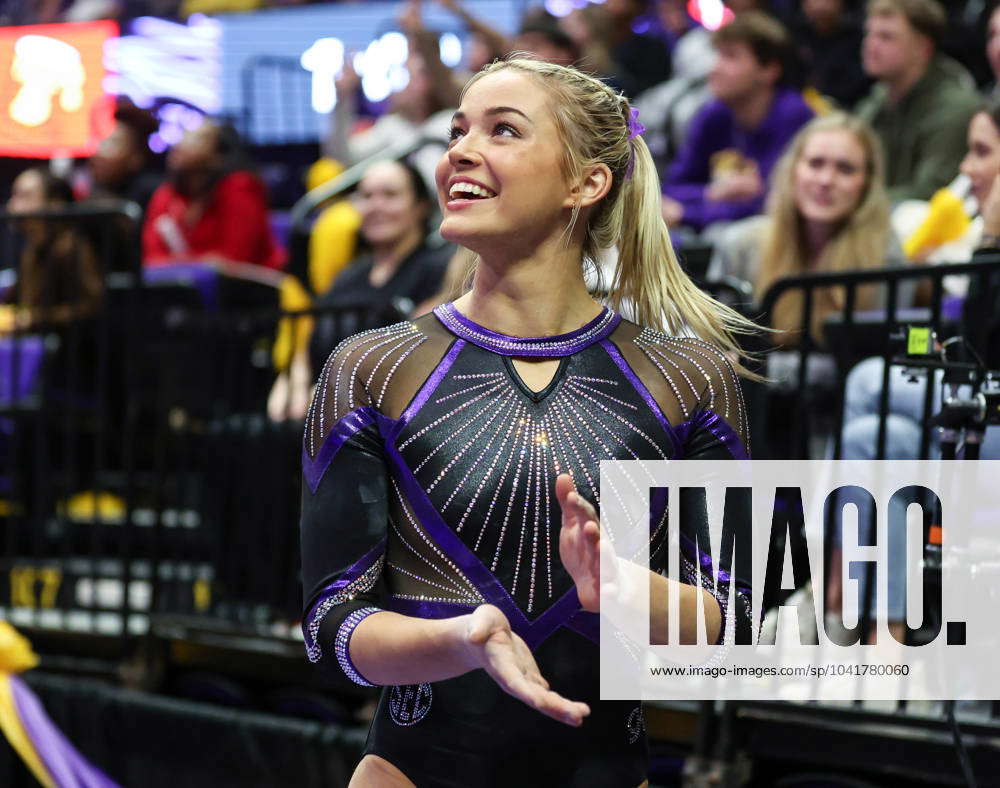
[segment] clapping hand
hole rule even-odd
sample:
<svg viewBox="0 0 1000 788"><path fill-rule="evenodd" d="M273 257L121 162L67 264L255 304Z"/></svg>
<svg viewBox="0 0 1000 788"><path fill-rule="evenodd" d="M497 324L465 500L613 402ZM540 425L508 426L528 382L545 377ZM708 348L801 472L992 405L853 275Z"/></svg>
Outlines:
<svg viewBox="0 0 1000 788"><path fill-rule="evenodd" d="M597 513L593 506L577 492L572 477L565 473L558 476L556 482L556 495L562 509L562 523L559 542L560 559L574 581L581 606L588 612L600 612L601 573L604 572L604 593L616 593L618 576L617 563L612 546L601 530Z"/></svg>
<svg viewBox="0 0 1000 788"><path fill-rule="evenodd" d="M555 720L577 727L590 712L588 704L569 700L550 689L549 684L541 674L531 651L523 639L511 629L508 619L500 609L490 604L479 605L469 616L465 632L466 648L470 653L472 663L484 669L504 691Z"/></svg>

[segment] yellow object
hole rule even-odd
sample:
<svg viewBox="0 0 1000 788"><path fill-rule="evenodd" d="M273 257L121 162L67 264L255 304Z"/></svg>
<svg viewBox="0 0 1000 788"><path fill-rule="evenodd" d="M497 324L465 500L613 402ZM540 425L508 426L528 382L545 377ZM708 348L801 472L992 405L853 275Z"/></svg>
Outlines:
<svg viewBox="0 0 1000 788"><path fill-rule="evenodd" d="M33 652L29 641L25 638L8 622L0 620L0 673L7 674L23 672L37 666L38 661L37 655Z"/></svg>
<svg viewBox="0 0 1000 788"><path fill-rule="evenodd" d="M337 275L343 270L354 257L361 223L361 216L355 207L347 200L341 200L331 205L320 214L313 226L309 244L309 266L308 273L310 286L315 294L323 294L329 289Z"/></svg>
<svg viewBox="0 0 1000 788"><path fill-rule="evenodd" d="M813 111L818 116L824 116L830 113L834 110L833 104L813 87L807 87L801 91L802 98L805 102Z"/></svg>
<svg viewBox="0 0 1000 788"><path fill-rule="evenodd" d="M913 260L944 244L955 240L963 236L971 223L971 218L966 214L962 200L946 187L934 194L929 203L928 212L923 222L905 241L903 245L904 252L909 259Z"/></svg>
<svg viewBox="0 0 1000 788"><path fill-rule="evenodd" d="M344 170L344 166L337 160L330 158L321 158L312 164L309 168L306 175L306 189L310 191L342 174Z"/></svg>
<svg viewBox="0 0 1000 788"><path fill-rule="evenodd" d="M12 332L16 325L16 308L11 305L0 305L0 334L5 333Z"/></svg>
<svg viewBox="0 0 1000 788"><path fill-rule="evenodd" d="M910 327L908 337L908 344L907 353L911 355L925 355L930 353L930 329L925 327Z"/></svg>
<svg viewBox="0 0 1000 788"><path fill-rule="evenodd" d="M55 788L55 782L44 765L23 727L15 703L11 683L13 675L35 667L39 661L26 638L21 635L6 621L0 621L0 730L40 783L47 788Z"/></svg>
<svg viewBox="0 0 1000 788"><path fill-rule="evenodd" d="M272 350L272 363L277 371L283 371L289 366L295 354L307 347L313 326L313 318L307 316L296 318L284 318L279 321L276 338ZM282 279L279 291L279 301L282 312L293 312L308 309L312 303L310 296L299 280L291 275L287 275Z"/></svg>
<svg viewBox="0 0 1000 788"><path fill-rule="evenodd" d="M183 0L180 11L180 17L186 17L195 13L210 14L251 11L260 8L263 0Z"/></svg>
<svg viewBox="0 0 1000 788"><path fill-rule="evenodd" d="M60 513L74 521L80 522L91 521L97 519L102 522L120 523L124 520L126 507L123 499L118 496L105 492L84 491L71 496L66 503L60 507Z"/></svg>

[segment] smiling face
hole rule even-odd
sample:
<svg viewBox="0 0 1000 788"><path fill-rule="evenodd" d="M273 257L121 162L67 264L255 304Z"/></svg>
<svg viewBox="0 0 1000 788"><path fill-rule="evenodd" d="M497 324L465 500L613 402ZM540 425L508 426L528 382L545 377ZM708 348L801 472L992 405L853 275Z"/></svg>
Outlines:
<svg viewBox="0 0 1000 788"><path fill-rule="evenodd" d="M513 244L537 244L548 235L558 235L566 225L574 200L563 172L563 144L549 106L553 98L530 76L508 68L478 79L466 92L453 123L449 148L436 167L436 182L443 215L441 236L476 252Z"/></svg>
<svg viewBox="0 0 1000 788"><path fill-rule="evenodd" d="M971 179L973 192L980 205L984 203L995 179L1000 172L1000 130L986 112L979 112L971 120L968 131L968 151L961 164L961 172Z"/></svg>
<svg viewBox="0 0 1000 788"><path fill-rule="evenodd" d="M857 208L863 198L868 180L868 165L864 149L858 139L848 130L815 131L806 141L794 170L795 203L801 216L808 222L839 225Z"/></svg>
<svg viewBox="0 0 1000 788"><path fill-rule="evenodd" d="M374 247L395 246L409 237L419 237L423 235L423 223L429 206L417 200L408 171L396 161L377 162L368 168L358 187L356 205L362 217L361 234L368 243Z"/></svg>

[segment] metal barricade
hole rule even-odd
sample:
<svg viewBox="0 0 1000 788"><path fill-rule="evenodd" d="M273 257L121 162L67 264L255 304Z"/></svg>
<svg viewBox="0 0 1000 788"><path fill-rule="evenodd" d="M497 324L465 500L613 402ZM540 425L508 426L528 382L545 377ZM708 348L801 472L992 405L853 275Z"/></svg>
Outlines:
<svg viewBox="0 0 1000 788"><path fill-rule="evenodd" d="M759 413L755 443L769 442L767 456L777 459L803 459L812 456L842 457L843 403L843 380L857 362L876 355L883 359L881 392L877 414L879 425L875 458L886 457L886 426L889 409L889 383L892 352L888 336L908 323L927 325L943 338L957 333L960 304L955 297L947 297L943 281L950 277L986 278L1000 260L998 256L970 263L803 275L779 280L765 293L761 305L761 324L770 326L778 300L789 294L802 298L796 345L788 351L790 377L786 382L786 421L778 424ZM823 326L824 337L817 339L811 330L818 291L830 288L841 288L844 294L842 306ZM815 362L824 353L835 376L827 389L822 412L816 407L817 385L809 378ZM884 307L860 312L856 308L859 288L873 286L884 288ZM918 457L929 457L932 390L929 385L925 391L923 417L924 428ZM904 288L925 295L926 307L903 308L901 294ZM817 422L817 416L829 417L825 423ZM787 436L776 440L776 432Z"/></svg>

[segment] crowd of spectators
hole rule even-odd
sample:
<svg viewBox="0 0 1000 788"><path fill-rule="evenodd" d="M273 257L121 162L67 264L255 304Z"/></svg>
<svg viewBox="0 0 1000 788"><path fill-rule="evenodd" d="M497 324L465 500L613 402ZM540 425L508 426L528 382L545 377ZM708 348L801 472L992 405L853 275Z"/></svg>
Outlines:
<svg viewBox="0 0 1000 788"><path fill-rule="evenodd" d="M871 0L861 8L846 0L732 0L712 30L699 17L699 5L681 0L608 0L579 7L560 18L532 6L512 35L500 31L455 0L436 0L467 29L466 59L459 69L443 65L437 33L425 24L420 0L403 3L397 26L409 39L408 80L377 117L366 117L360 79L348 65L337 79L338 100L307 183L311 188L400 144L418 147L404 164L370 166L353 198L327 201L317 217L305 266L287 271L288 255L272 229L266 187L238 134L225 122L209 119L188 133L157 163L146 144L157 121L126 101L120 102L112 132L72 180L75 198L95 204L108 199L130 199L142 208L141 253L147 266L183 261L231 261L296 275L296 306L367 302L372 310L433 300L451 251L433 244L433 169L442 147L420 141L444 139L465 78L491 60L515 51L597 72L636 102L661 173L663 217L679 246L706 243L714 248L709 274L743 279L758 298L780 277L809 272L962 261L989 239L982 207L1000 202L992 151L997 146L995 116L982 107L1000 91L1000 8L929 0ZM256 0L80 0L6 4L2 21L20 23L156 13L173 16L299 4ZM306 396L300 389L335 338L317 322L311 348L300 341L283 362L284 402L299 412ZM55 272L61 240L24 221L22 265ZM10 207L26 204L24 194L38 193L42 202L74 197L51 176L32 169L19 178ZM777 345L795 345L799 305L787 296L773 314ZM822 345L822 320L843 308L841 292L820 293L809 332ZM857 309L879 308L882 297L873 289L858 291ZM74 291L93 301L92 277L81 268ZM922 294L904 291L905 306L921 303ZM24 283L43 281L45 273L27 274ZM35 287L22 284L8 300ZM455 271L468 263L456 256ZM964 296L965 282L952 289Z"/></svg>

